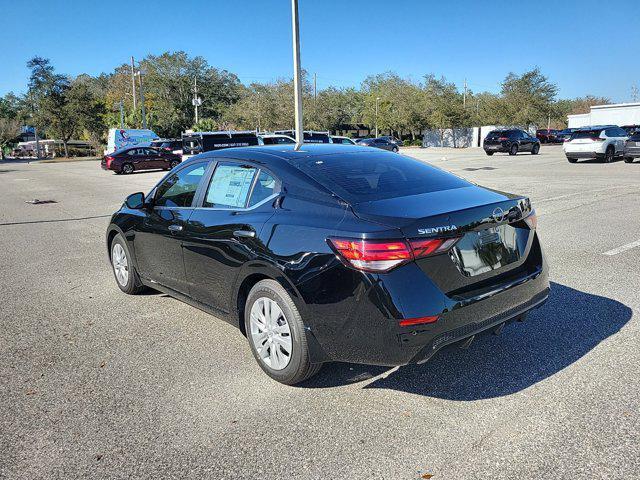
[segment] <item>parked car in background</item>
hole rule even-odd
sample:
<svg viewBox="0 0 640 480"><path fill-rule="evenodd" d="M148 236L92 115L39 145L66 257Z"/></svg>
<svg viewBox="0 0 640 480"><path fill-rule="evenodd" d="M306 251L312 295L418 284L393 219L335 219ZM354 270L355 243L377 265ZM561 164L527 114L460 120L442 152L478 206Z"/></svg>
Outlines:
<svg viewBox="0 0 640 480"><path fill-rule="evenodd" d="M275 145L296 144L294 138L285 135L273 134L259 134L258 137L258 145Z"/></svg>
<svg viewBox="0 0 640 480"><path fill-rule="evenodd" d="M286 384L297 384L317 373L324 362L338 361L390 366L425 362L446 345L462 341L467 347L478 333L489 330L500 331L509 321L523 320L528 312L544 304L549 294L548 268L536 230L536 215L527 197L486 189L416 159L370 148L340 145L307 145L301 155L292 144L277 148L269 147L226 149L192 158L163 178L148 194L133 193L112 217L106 232L106 243L116 283L125 294L139 294L146 285L214 314L241 329L258 364L269 377Z"/></svg>
<svg viewBox="0 0 640 480"><path fill-rule="evenodd" d="M626 131L628 135L631 135L635 133L640 131L640 125L633 124L635 125L624 125L619 128L621 128Z"/></svg>
<svg viewBox="0 0 640 480"><path fill-rule="evenodd" d="M559 144L569 140L574 131L576 131L576 128L568 128L566 129L561 130L556 134L556 138Z"/></svg>
<svg viewBox="0 0 640 480"><path fill-rule="evenodd" d="M567 158L570 163L574 163L581 159L600 159L607 163L611 162L617 157L623 156L627 137L626 131L619 127L614 125L605 125L580 128L573 133L569 141L564 142L563 149Z"/></svg>
<svg viewBox="0 0 640 480"><path fill-rule="evenodd" d="M538 154L540 149L540 140L526 132L519 129L506 129L502 130L494 130L489 133L485 139L483 144L483 148L486 154L490 156L497 152L507 153L510 155L515 155L519 152L529 152L534 155Z"/></svg>
<svg viewBox="0 0 640 480"><path fill-rule="evenodd" d="M185 160L195 155L209 151L229 148L259 145L258 136L255 130L249 131L230 131L198 132L186 133L182 135L183 153L183 159Z"/></svg>
<svg viewBox="0 0 640 480"><path fill-rule="evenodd" d="M107 170L113 171L117 174L130 174L135 171L155 169L169 170L181 163L181 156L163 149L148 147L133 147L123 149L104 156L101 163L101 168Z"/></svg>
<svg viewBox="0 0 640 480"><path fill-rule="evenodd" d="M182 139L162 139L160 140L156 140L151 142L150 146L154 148L158 148L166 150L178 155L182 155Z"/></svg>
<svg viewBox="0 0 640 480"><path fill-rule="evenodd" d="M356 141L355 143L351 138L342 136L331 136L331 143L335 144L352 145L356 145Z"/></svg>
<svg viewBox="0 0 640 480"><path fill-rule="evenodd" d="M403 146L404 142L401 140L395 137L391 136L380 136L377 138L381 138L386 140L399 146Z"/></svg>
<svg viewBox="0 0 640 480"><path fill-rule="evenodd" d="M640 129L634 133L625 141L624 155L624 161L627 163L632 163L635 158L640 158Z"/></svg>
<svg viewBox="0 0 640 480"><path fill-rule="evenodd" d="M550 129L537 129L536 132L536 138L542 143L558 143L557 134L560 130Z"/></svg>
<svg viewBox="0 0 640 480"><path fill-rule="evenodd" d="M305 130L303 133L303 143L331 143L330 136L330 132L326 131L322 131ZM280 130L273 132L276 134L285 135L295 139L295 131L291 130Z"/></svg>
<svg viewBox="0 0 640 480"><path fill-rule="evenodd" d="M362 139L356 143L357 145L364 146L368 146L382 149L391 151L397 153L399 149L398 145L382 137L376 138L370 138Z"/></svg>

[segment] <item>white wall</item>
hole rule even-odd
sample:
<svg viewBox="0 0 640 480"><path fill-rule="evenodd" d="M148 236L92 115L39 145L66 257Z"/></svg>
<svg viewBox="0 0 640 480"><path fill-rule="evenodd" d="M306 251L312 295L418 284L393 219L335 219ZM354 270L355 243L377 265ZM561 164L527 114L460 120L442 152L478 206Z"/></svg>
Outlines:
<svg viewBox="0 0 640 480"><path fill-rule="evenodd" d="M568 128L578 128L586 126L591 125L591 116L590 112L585 114L568 115Z"/></svg>
<svg viewBox="0 0 640 480"><path fill-rule="evenodd" d="M609 124L621 126L626 125L640 124L640 103L630 103L624 104L591 106L590 113L584 114L568 115L568 128L576 128L593 125L607 125Z"/></svg>

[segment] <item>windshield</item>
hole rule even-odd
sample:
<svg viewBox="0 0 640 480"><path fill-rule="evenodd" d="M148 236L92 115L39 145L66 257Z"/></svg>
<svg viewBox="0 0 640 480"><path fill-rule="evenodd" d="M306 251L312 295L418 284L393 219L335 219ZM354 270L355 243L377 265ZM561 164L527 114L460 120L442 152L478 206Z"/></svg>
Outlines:
<svg viewBox="0 0 640 480"><path fill-rule="evenodd" d="M573 133L571 138L574 139L580 139L597 138L601 135L602 129L596 129L594 130L590 130L578 131Z"/></svg>

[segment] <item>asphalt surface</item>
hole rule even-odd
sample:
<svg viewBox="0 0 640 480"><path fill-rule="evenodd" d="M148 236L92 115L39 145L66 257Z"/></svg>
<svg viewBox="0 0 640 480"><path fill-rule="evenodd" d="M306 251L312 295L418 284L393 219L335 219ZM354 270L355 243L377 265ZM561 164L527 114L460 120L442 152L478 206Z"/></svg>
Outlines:
<svg viewBox="0 0 640 480"><path fill-rule="evenodd" d="M567 163L559 147L543 147L540 155L487 156L480 150L414 149L405 151L485 186L529 195L539 215L539 231L551 268L552 292L549 302L523 323L510 324L499 337L484 334L466 351L448 346L426 364L393 369L343 364L326 365L317 377L299 387L287 387L270 380L255 363L244 337L231 326L165 295L126 296L118 290L106 259L104 235L109 216L130 192L149 189L162 176L160 172L118 176L100 170L96 162L36 164L9 161L0 164L0 478L357 478L414 479L430 473L434 479L593 478L636 478L640 472L640 343L639 323L640 247L629 246L640 239L640 164ZM33 206L24 202L36 198L58 202Z"/></svg>

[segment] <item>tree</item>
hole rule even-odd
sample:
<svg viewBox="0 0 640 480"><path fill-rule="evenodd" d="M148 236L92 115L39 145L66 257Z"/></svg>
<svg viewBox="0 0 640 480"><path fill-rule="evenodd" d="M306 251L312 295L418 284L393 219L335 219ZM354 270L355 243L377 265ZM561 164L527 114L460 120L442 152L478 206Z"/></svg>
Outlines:
<svg viewBox="0 0 640 480"><path fill-rule="evenodd" d="M519 75L510 72L502 83L501 93L504 103L502 123L507 124L523 125L540 124L546 123L548 115L552 115L556 95L558 90L556 85L548 81L547 77L540 72L539 67Z"/></svg>
<svg viewBox="0 0 640 480"><path fill-rule="evenodd" d="M0 117L0 157L3 161L5 159L5 155L4 150L7 145L12 142L16 139L20 133L20 129L21 125L17 119L13 118L4 117Z"/></svg>

